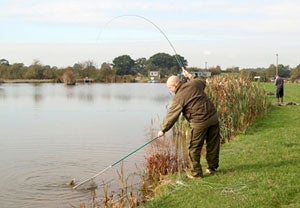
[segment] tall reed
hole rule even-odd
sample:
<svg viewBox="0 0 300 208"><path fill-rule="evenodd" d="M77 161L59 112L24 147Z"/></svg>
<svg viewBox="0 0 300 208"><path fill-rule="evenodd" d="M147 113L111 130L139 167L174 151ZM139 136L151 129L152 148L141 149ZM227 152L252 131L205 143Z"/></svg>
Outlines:
<svg viewBox="0 0 300 208"><path fill-rule="evenodd" d="M256 118L260 115L266 113L270 108L270 104L267 100L266 93L263 88L259 86L259 82L253 82L248 78L243 77L236 75L221 75L206 79L207 83L206 92L213 102L218 110L220 122L221 136L224 143L226 140L230 141L233 137L239 133L244 132L251 123Z"/></svg>
<svg viewBox="0 0 300 208"><path fill-rule="evenodd" d="M180 171L185 169L188 165L186 154L185 148L182 148L186 146L185 142L184 135L178 134L174 134L173 138L166 138L160 139L152 143L146 150L146 171L147 179L151 185L151 186L156 185L166 176Z"/></svg>

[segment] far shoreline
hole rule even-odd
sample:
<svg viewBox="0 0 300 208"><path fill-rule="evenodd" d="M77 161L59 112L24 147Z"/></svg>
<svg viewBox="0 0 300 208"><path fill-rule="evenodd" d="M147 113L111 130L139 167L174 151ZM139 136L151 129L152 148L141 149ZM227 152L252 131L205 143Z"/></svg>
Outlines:
<svg viewBox="0 0 300 208"><path fill-rule="evenodd" d="M2 79L1 81L0 79L0 83L57 83L55 79Z"/></svg>
<svg viewBox="0 0 300 208"><path fill-rule="evenodd" d="M0 84L10 84L27 83L64 83L57 79L0 79ZM75 83L107 83L105 82L98 82L91 79L87 80L83 79L77 79ZM153 82L154 81L149 82L149 79L147 82L145 81L140 81L142 80L134 82L135 83L164 83L162 82L165 80L161 81ZM131 82L112 82L115 83L133 83Z"/></svg>

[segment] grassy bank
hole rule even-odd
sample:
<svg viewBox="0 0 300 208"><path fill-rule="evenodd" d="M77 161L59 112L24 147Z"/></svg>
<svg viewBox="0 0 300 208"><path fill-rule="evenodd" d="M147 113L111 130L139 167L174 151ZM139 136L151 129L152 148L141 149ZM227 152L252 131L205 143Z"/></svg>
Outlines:
<svg viewBox="0 0 300 208"><path fill-rule="evenodd" d="M245 133L236 137L233 141L224 145L221 150L220 161L220 167L216 175L212 176L206 176L202 179L192 181L187 179L181 174L182 185L174 183L178 180L178 176L174 176L174 180L166 185L160 187L157 191L158 195L155 199L144 206L148 208L159 207L186 207L267 207L300 207L300 135L300 106L292 106L273 106L270 112L265 116L255 121ZM300 85L291 85L285 85L285 103L290 102L300 103ZM269 83L264 86L267 92L274 92L274 86ZM275 103L275 96L269 96L273 103ZM202 160L203 168L206 161Z"/></svg>

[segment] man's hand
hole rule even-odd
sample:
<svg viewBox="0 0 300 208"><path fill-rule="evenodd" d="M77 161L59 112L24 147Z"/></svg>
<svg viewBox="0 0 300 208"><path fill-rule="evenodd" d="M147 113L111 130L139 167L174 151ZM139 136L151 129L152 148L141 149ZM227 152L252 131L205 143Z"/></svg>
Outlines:
<svg viewBox="0 0 300 208"><path fill-rule="evenodd" d="M192 75L186 70L182 67L182 72L185 77L190 78Z"/></svg>
<svg viewBox="0 0 300 208"><path fill-rule="evenodd" d="M159 131L157 135L159 137L163 136L164 134L164 132L160 131Z"/></svg>

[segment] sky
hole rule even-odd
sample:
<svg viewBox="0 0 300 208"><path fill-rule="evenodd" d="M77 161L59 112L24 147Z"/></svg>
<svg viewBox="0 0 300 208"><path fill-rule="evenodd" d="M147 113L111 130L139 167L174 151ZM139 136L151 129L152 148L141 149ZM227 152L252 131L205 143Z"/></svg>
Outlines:
<svg viewBox="0 0 300 208"><path fill-rule="evenodd" d="M112 63L113 59L122 55L128 55L134 60L141 58L148 58L157 53L177 54L184 57L188 62L188 67L200 67L200 68L221 66L222 69L233 67L248 68L268 67L272 64L281 64L295 67L300 64L300 1L296 0L195 0L94 0L5 0L0 0L0 59L5 58L10 64L17 63L23 63L27 66L38 60L44 65L63 67L72 66L76 63L92 61L98 66L105 62Z"/></svg>

